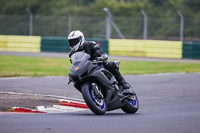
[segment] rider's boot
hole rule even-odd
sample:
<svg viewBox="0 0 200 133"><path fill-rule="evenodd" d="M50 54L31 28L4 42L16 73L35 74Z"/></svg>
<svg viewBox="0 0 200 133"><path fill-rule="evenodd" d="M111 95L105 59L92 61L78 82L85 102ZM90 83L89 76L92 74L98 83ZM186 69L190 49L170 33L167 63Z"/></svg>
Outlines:
<svg viewBox="0 0 200 133"><path fill-rule="evenodd" d="M134 94L135 92L131 87L125 80L120 73L119 75L117 75L116 79L118 82L122 87L122 93L125 94Z"/></svg>
<svg viewBox="0 0 200 133"><path fill-rule="evenodd" d="M105 64L105 68L111 72L115 77L115 78L122 87L123 90L127 89L131 89L130 85L127 83L119 71L119 66L114 63L116 62L110 62L112 61L108 62Z"/></svg>
<svg viewBox="0 0 200 133"><path fill-rule="evenodd" d="M115 77L118 82L122 87L123 91L125 89L131 89L129 84L127 83L119 71L118 75L115 76Z"/></svg>

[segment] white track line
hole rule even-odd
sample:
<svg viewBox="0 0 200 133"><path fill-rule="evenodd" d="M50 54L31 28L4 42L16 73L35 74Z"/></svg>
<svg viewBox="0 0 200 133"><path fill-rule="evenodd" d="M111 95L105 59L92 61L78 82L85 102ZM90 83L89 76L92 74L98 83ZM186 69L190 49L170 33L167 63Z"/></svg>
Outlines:
<svg viewBox="0 0 200 133"><path fill-rule="evenodd" d="M38 106L37 106L35 110L44 112L49 113L59 113L70 112L74 112L87 110L89 109L85 109L73 107L67 106L57 105L53 105L52 107Z"/></svg>

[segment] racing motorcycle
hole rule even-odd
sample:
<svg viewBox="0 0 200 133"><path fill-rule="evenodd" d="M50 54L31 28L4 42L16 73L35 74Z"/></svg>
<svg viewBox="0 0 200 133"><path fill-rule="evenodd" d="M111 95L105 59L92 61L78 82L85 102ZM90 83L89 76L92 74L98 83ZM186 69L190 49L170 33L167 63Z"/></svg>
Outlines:
<svg viewBox="0 0 200 133"><path fill-rule="evenodd" d="M104 68L103 63L102 61L92 61L88 59L90 59L90 55L86 53L82 52L77 52L72 55L71 60L71 65L69 75L69 83L73 82L76 89L81 92L84 100L92 112L98 115L103 115L107 111L109 111L121 108L125 113L136 113L139 107L139 102L136 93L132 90L134 89L127 89L123 90L121 86L119 85L114 76L109 71ZM116 61L115 60L115 64L119 66L120 60Z"/></svg>

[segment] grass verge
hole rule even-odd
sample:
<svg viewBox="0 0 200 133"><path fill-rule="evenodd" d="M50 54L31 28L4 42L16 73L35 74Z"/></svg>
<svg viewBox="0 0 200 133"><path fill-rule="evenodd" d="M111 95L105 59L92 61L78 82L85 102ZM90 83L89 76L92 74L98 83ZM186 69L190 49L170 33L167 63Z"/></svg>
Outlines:
<svg viewBox="0 0 200 133"><path fill-rule="evenodd" d="M0 77L8 77L29 76L33 77L40 76L64 76L68 75L70 68L70 64L69 59L60 58L38 57L29 57L13 56L1 55L0 58ZM164 62L160 62L128 61L121 61L120 68L120 72L123 74L144 74L165 73L174 73L185 72L187 73L200 72L200 63L196 63Z"/></svg>

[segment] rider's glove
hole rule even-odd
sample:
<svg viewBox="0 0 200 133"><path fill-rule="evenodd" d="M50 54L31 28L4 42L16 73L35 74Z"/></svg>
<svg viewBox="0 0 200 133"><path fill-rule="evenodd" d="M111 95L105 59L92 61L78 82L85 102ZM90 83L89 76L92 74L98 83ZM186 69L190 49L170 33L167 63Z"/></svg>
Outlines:
<svg viewBox="0 0 200 133"><path fill-rule="evenodd" d="M102 56L97 58L97 61L100 61L104 63L106 62L108 58L107 54L106 54L102 55Z"/></svg>
<svg viewBox="0 0 200 133"><path fill-rule="evenodd" d="M104 62L104 61L103 57L98 57L97 60L99 62Z"/></svg>

